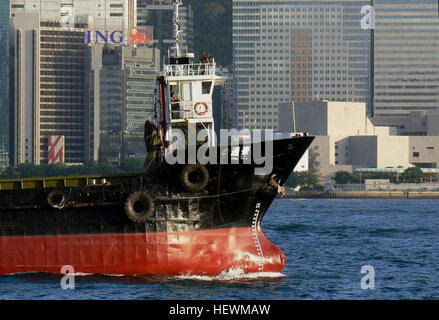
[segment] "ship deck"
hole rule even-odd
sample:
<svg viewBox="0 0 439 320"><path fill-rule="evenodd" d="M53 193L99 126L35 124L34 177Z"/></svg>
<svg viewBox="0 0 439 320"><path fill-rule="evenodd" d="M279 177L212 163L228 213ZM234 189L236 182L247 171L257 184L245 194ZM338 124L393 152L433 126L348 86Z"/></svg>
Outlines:
<svg viewBox="0 0 439 320"><path fill-rule="evenodd" d="M25 178L0 179L0 191L38 190L53 188L72 188L88 186L120 185L135 177L139 176L144 173L121 174L102 174L78 176L51 177Z"/></svg>

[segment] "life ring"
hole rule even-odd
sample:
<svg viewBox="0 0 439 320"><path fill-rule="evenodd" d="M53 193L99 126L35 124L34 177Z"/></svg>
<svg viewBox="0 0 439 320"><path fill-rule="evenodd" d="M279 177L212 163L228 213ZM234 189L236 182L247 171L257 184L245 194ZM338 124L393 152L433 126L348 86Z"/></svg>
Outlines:
<svg viewBox="0 0 439 320"><path fill-rule="evenodd" d="M64 192L60 190L57 190L50 192L47 197L47 202L50 207L61 210L62 209L65 207L66 203L66 196Z"/></svg>
<svg viewBox="0 0 439 320"><path fill-rule="evenodd" d="M208 104L205 102L200 102L195 104L194 109L195 113L199 116L203 116L207 114L209 110Z"/></svg>
<svg viewBox="0 0 439 320"><path fill-rule="evenodd" d="M183 168L180 175L180 180L183 186L187 191L192 192L199 192L203 190L208 185L209 179L209 173L205 166L198 164L193 165L188 165Z"/></svg>
<svg viewBox="0 0 439 320"><path fill-rule="evenodd" d="M125 203L125 212L130 220L136 223L142 223L147 221L151 217L154 212L155 208L154 199L146 192L138 191L131 194L127 199Z"/></svg>

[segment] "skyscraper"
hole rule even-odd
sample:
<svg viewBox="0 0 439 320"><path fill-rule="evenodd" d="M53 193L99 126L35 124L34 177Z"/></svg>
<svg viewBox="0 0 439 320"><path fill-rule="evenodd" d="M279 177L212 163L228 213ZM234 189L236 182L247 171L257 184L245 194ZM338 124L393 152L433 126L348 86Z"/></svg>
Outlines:
<svg viewBox="0 0 439 320"><path fill-rule="evenodd" d="M224 68L224 72L220 75L227 77L227 80L221 89L221 124L220 128L225 129L229 129L236 128L237 124L236 113L235 111L233 94L234 92L234 79L233 72L227 68Z"/></svg>
<svg viewBox="0 0 439 320"><path fill-rule="evenodd" d="M160 51L150 46L136 46L94 45L88 49L89 68L87 66L88 74L89 91L87 114L90 125L87 140L89 144L88 161L117 162L127 157L144 156L146 152L143 138L145 120L154 118L155 104L155 84L156 74L160 69Z"/></svg>
<svg viewBox="0 0 439 320"><path fill-rule="evenodd" d="M126 30L134 26L136 22L136 12L137 0L11 0L11 13L13 17L16 12L28 12L39 11L41 21L52 21L63 22L68 24L74 22L80 22L89 24L90 28L105 30L119 29L120 30ZM69 19L73 16L73 20Z"/></svg>
<svg viewBox="0 0 439 320"><path fill-rule="evenodd" d="M234 0L233 33L236 86L235 102L240 127L276 128L277 120L275 116L278 103L291 101L320 100L366 102L369 114L379 117L385 117L409 115L411 111L427 111L439 108L439 32L438 0L422 0L414 2L405 0L339 1L332 0L318 1L307 0L299 1L280 0L275 2ZM374 29L363 28L362 23L366 15L365 6L372 6L377 17Z"/></svg>
<svg viewBox="0 0 439 320"><path fill-rule="evenodd" d="M408 115L413 111L427 111L439 108L439 27L438 0L422 0L412 1L394 0L390 1L380 0L375 0L376 18L376 26L374 38L374 75L374 115L378 117L401 116Z"/></svg>
<svg viewBox="0 0 439 320"><path fill-rule="evenodd" d="M277 128L278 117L277 112L279 103L295 101L318 100L348 101L365 102L370 108L371 86L371 31L362 29L360 22L364 15L361 11L363 6L371 2L362 0L344 1L335 0L317 1L312 0L294 1L289 0L269 1L254 0L256 1L233 0L233 49L235 82L236 92L234 96L238 114L238 127L243 128Z"/></svg>
<svg viewBox="0 0 439 320"><path fill-rule="evenodd" d="M10 108L9 101L9 51L10 13L9 11L10 7L9 0L0 1L0 172L6 168L9 164L9 112Z"/></svg>
<svg viewBox="0 0 439 320"><path fill-rule="evenodd" d="M15 36L14 49L16 54L15 71L16 84L15 93L15 163L31 162L37 164L48 162L48 137L61 135L65 137L65 162L70 163L84 163L87 157L86 126L86 82L85 57L87 47L85 43L87 30L92 29L99 30L103 33L119 30L126 30L135 24L135 0L121 1L98 0L94 1L83 0L67 1L55 0L51 1L21 0L13 0L11 6Z"/></svg>

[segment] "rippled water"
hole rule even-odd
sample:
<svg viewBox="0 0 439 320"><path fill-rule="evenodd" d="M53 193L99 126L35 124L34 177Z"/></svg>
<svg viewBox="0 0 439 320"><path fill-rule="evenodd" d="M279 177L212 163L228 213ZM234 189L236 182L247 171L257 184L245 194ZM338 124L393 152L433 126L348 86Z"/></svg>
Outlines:
<svg viewBox="0 0 439 320"><path fill-rule="evenodd" d="M60 277L40 274L0 276L0 299L7 299L439 299L439 200L277 200L264 220L263 227L267 236L286 253L287 265L282 274L261 274L243 275L238 271L225 272L217 277L189 277L181 276L176 278L154 277L135 278L131 277L84 276L76 278L76 289L65 291L60 288ZM360 271L363 265L372 265L375 271L375 290L362 290L360 283L363 276Z"/></svg>

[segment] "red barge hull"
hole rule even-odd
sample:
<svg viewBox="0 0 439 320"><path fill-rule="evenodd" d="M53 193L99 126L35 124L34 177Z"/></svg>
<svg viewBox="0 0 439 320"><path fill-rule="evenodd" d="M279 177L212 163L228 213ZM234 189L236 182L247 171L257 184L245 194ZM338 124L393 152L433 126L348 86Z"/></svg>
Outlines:
<svg viewBox="0 0 439 320"><path fill-rule="evenodd" d="M242 269L245 273L260 272L280 272L285 264L285 257L282 251L265 237L260 228L256 237L253 228L250 227L167 233L97 234L38 236L6 236L0 237L1 254L0 259L0 274L26 273L33 272L61 273L61 268L66 265L71 265L76 273L118 275L175 274L217 275L223 271L231 269Z"/></svg>

